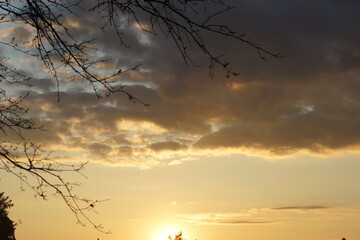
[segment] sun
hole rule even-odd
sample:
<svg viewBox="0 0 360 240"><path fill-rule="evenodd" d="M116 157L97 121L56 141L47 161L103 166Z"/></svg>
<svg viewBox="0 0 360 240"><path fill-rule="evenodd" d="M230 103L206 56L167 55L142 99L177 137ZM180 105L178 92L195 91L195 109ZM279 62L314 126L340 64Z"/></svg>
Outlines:
<svg viewBox="0 0 360 240"><path fill-rule="evenodd" d="M166 226L159 228L160 229L156 232L154 240L166 240L170 239L167 237L172 236L172 237L176 234L180 232L180 229L177 228L171 225L167 225L169 226Z"/></svg>

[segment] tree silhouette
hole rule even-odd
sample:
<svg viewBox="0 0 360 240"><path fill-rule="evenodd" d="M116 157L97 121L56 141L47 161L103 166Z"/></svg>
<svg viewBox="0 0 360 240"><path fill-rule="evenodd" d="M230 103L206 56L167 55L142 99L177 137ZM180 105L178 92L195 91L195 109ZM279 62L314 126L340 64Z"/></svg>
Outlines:
<svg viewBox="0 0 360 240"><path fill-rule="evenodd" d="M184 240L182 237L182 232L180 232L178 233L173 236L169 235L168 238L168 240Z"/></svg>
<svg viewBox="0 0 360 240"><path fill-rule="evenodd" d="M127 20L129 26L135 24L143 31L155 35L161 34L174 41L187 66L197 66L188 50L192 48L198 49L207 57L211 75L216 65L224 69L227 76L238 76L237 72L232 69L229 62L221 56L215 55L206 42L206 34L216 34L225 38L229 38L247 45L255 50L264 61L267 56L279 58L281 54L271 52L260 45L250 40L243 34L239 34L228 26L216 22L216 17L232 9L224 0L87 0L63 0L59 1L39 0L24 0L20 1L0 1L0 25L5 26L21 26L30 30L32 35L30 39L22 42L13 37L0 41L2 47L16 51L41 61L46 70L58 87L58 100L60 100L60 93L59 89L62 79L83 79L89 83L97 96L108 96L114 93L124 94L132 101L148 106L146 102L128 92L116 77L125 72L138 70L139 65L127 67L117 66L107 75L97 73L96 65L105 60L96 57L96 39L83 39L69 28L66 23L67 18L80 18L80 15L91 14L101 17L104 21L99 23L98 27L105 35L111 30L116 32L118 43L124 46L128 45L123 35L118 21L120 17ZM21 180L22 185L26 185L34 191L35 195L44 199L53 194L61 196L68 207L75 215L79 223L88 222L101 231L101 226L94 223L87 215L88 210L93 211L95 204L99 202L77 196L73 191L77 184L67 181L64 177L65 172L81 173L85 163L66 164L52 160L44 151L42 146L37 145L30 139L25 136L26 132L43 128L27 116L28 109L21 106L28 95L14 96L7 91L16 85L29 86L30 79L24 71L18 69L9 63L9 59L0 56L0 169L13 174Z"/></svg>
<svg viewBox="0 0 360 240"><path fill-rule="evenodd" d="M3 240L15 240L15 225L13 221L8 217L8 209L12 207L13 205L12 201L7 197L5 197L3 192L1 192L0 195L0 239Z"/></svg>

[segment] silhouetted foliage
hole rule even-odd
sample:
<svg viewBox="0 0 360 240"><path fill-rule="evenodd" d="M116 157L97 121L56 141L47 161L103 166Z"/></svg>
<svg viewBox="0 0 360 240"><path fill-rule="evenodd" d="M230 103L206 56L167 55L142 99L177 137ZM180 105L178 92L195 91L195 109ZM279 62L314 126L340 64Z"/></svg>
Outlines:
<svg viewBox="0 0 360 240"><path fill-rule="evenodd" d="M1 192L0 195L0 239L3 240L15 240L15 225L13 221L8 217L8 211L13 205L12 201L8 198L10 197L5 197L3 192Z"/></svg>
<svg viewBox="0 0 360 240"><path fill-rule="evenodd" d="M185 240L182 235L182 232L180 232L176 234L172 237L171 235L169 236L168 237L169 240Z"/></svg>
<svg viewBox="0 0 360 240"><path fill-rule="evenodd" d="M233 39L254 48L263 60L267 56L278 58L280 54L269 51L258 44L250 40L243 34L238 33L226 25L216 23L216 17L232 9L225 1L219 0L88 0L61 0L57 1L43 0L25 0L21 1L0 1L0 22L3 26L12 25L25 27L31 31L32 35L31 39L21 43L14 38L0 41L0 45L40 60L59 88L62 79L83 79L91 85L96 95L101 96L107 96L113 93L123 93L132 101L148 106L145 102L128 92L116 77L127 71L137 70L139 66L124 68L120 66L115 67L110 75L97 74L95 65L105 60L96 59L96 39L81 39L71 31L65 23L66 17L78 18L82 14L95 14L106 20L98 25L105 35L108 27L116 31L118 38L118 43L126 46L119 24L119 17L126 19L130 25L135 23L145 32L156 35L160 33L174 41L186 64L190 66L196 66L188 50L193 47L203 52L209 61L210 74L215 66L219 66L225 70L227 76L237 76L238 74L222 56L217 56L209 49L204 37L208 33L216 34L223 37ZM78 184L67 181L64 177L65 172L81 173L86 163L67 164L51 160L45 153L42 146L37 145L23 134L29 131L43 128L27 117L28 109L22 107L22 102L26 100L27 94L20 96L9 96L4 85L19 84L29 86L29 77L20 70L12 66L6 58L0 56L0 168L18 177L23 185L30 187L38 197L45 199L52 194L60 196L75 215L79 223L89 222L100 231L102 227L94 223L87 215L87 210L93 211L94 205L98 202L77 196L74 192L74 188ZM177 237L181 239L181 234Z"/></svg>

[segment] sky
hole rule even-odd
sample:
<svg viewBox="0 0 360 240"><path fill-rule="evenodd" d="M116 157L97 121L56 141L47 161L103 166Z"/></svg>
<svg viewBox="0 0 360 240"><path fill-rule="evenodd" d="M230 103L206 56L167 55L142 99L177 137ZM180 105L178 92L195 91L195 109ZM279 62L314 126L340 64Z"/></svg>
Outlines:
<svg viewBox="0 0 360 240"><path fill-rule="evenodd" d="M104 35L98 25L102 18L96 14L81 13L79 18L67 16L66 21L70 30L77 36L83 38L96 38L98 50L97 56L110 61L96 66L99 73L108 72L118 64L125 66L141 65L138 71L125 73L119 76L120 83L127 85L127 90L151 106L131 103L123 94L114 94L107 98L97 98L87 83L81 80L61 81L59 103L56 82L51 79L40 62L1 47L2 54L11 55L10 62L32 77L32 87L13 90L18 94L31 91L24 104L30 109L29 114L48 130L28 132L30 138L52 151L51 157L60 161L89 161L84 173L87 178L69 176L83 183L77 190L80 195L105 201L97 206L98 213L90 216L107 229L111 229L112 234L101 234L90 226L84 227L76 223L76 219L59 198L51 198L46 202L34 198L30 190L21 191L19 180L5 172L1 172L0 189L16 203L10 213L11 219L21 222L16 231L17 239L36 240L46 239L157 240L165 240L167 235L181 231L187 240L274 239L304 239L335 240L345 237L349 240L360 238L360 192L359 187L360 151L360 35L358 29L360 18L360 2L331 0L308 1L240 0L227 2L236 8L217 17L216 21L227 24L267 49L287 56L279 59L268 57L268 61L261 60L254 49L237 41L205 32L204 39L216 56L224 54L239 76L227 78L223 69L216 68L213 76L209 76L209 62L199 50L193 47L190 52L197 67L187 67L172 40L163 36L144 33L136 24L124 23L123 36L129 47L121 46L114 32L107 30ZM10 25L0 29L3 41L12 37L22 42L32 37L32 30L23 26Z"/></svg>

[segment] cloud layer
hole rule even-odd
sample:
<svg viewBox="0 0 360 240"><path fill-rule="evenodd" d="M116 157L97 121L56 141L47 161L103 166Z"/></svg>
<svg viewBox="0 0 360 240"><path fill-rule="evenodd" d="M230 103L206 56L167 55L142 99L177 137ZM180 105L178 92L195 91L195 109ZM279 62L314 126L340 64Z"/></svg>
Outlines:
<svg viewBox="0 0 360 240"><path fill-rule="evenodd" d="M99 71L104 71L119 60L124 66L142 65L139 71L121 75L119 81L128 85L127 90L152 106L146 107L129 103L124 95L115 94L108 98L97 99L85 84L77 81L62 83L61 102L57 103L57 92L52 80L41 78L33 81L33 91L27 101L32 115L49 130L45 133L31 133L37 142L45 142L60 155L73 155L115 163L132 165L145 162L149 165L192 158L211 151L224 151L253 152L274 155L292 154L301 151L319 153L344 150L359 150L360 138L360 33L354 28L360 17L354 9L360 7L357 1L343 3L339 1L257 1L232 1L236 8L218 19L227 23L240 32L246 32L251 39L259 42L266 48L288 55L281 59L271 59L267 62L260 60L255 51L235 41L212 35L204 35L206 41L216 54L226 53L234 68L239 72L239 77L227 79L221 69L216 69L214 77L210 78L206 61L196 49L191 49L194 59L201 66L197 68L187 68L172 42L160 36L146 35L134 26L124 28L124 35L132 48L119 47L116 36L109 30L104 36L94 23L99 20L89 16L73 20L72 31L84 37L96 37L103 57L110 60L108 65L99 65ZM25 38L28 34L20 34L18 29L11 29L20 37Z"/></svg>
<svg viewBox="0 0 360 240"><path fill-rule="evenodd" d="M302 214L300 216L309 216L313 217L317 215L329 214L340 215L358 214L359 209L355 207L350 208L346 207L333 207L327 206L316 205L312 206L289 206L270 208L257 208L233 212L223 213L211 212L191 214L178 214L175 218L179 221L192 223L202 225L239 225L266 224L281 223L289 221L291 219L297 218L297 214Z"/></svg>

